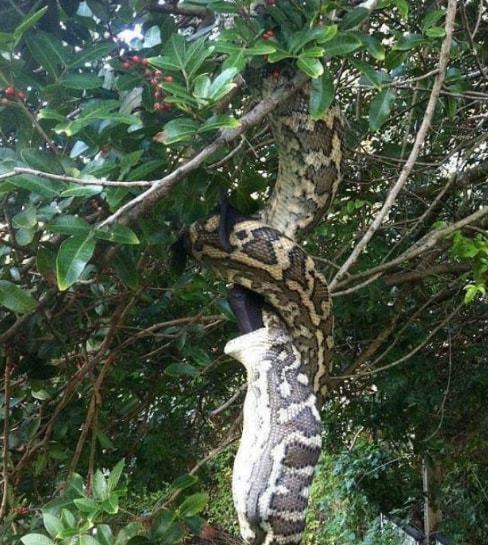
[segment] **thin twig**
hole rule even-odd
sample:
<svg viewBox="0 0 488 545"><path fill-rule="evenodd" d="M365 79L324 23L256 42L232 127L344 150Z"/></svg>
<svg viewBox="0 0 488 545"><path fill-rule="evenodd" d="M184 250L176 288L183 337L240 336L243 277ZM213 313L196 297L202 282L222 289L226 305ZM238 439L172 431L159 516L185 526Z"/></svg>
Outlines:
<svg viewBox="0 0 488 545"><path fill-rule="evenodd" d="M9 452L10 404L10 377L12 365L11 349L7 350L4 374L4 414L3 437L3 482L2 499L0 507L0 522L5 517L7 506L7 502L9 487Z"/></svg>

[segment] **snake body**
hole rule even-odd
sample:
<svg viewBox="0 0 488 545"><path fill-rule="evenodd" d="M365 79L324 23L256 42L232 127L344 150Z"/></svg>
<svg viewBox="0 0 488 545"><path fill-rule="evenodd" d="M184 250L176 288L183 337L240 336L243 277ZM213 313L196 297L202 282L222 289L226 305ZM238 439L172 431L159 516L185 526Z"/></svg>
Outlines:
<svg viewBox="0 0 488 545"><path fill-rule="evenodd" d="M269 120L279 157L278 177L267 205L257 218L236 217L226 241L222 240L220 225L222 217L215 215L190 225L188 236L190 252L227 281L242 286L264 297L263 327L230 341L224 350L243 363L247 369L248 387L244 408L244 426L233 474L233 494L243 539L255 545L271 545L299 543L304 529L309 488L320 451L321 425L318 409L325 393L333 345L331 304L325 279L318 271L314 261L295 240L318 222L332 201L341 177L342 141L342 119L337 111L329 110L322 119L313 121L308 114L308 90L304 89L274 111Z"/></svg>

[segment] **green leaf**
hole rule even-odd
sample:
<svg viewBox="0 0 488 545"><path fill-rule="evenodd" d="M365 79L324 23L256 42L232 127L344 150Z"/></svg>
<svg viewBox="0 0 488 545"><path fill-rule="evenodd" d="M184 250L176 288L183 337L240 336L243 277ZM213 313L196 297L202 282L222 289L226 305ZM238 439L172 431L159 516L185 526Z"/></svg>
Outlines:
<svg viewBox="0 0 488 545"><path fill-rule="evenodd" d="M185 68L189 79L192 79L201 67L205 61L214 51L214 47L207 43L205 38L201 38L191 44L188 48L185 58Z"/></svg>
<svg viewBox="0 0 488 545"><path fill-rule="evenodd" d="M111 528L108 525L104 524L99 524L101 525L97 525L97 538L101 545L113 545L113 536Z"/></svg>
<svg viewBox="0 0 488 545"><path fill-rule="evenodd" d="M14 227L18 228L22 228L29 229L35 227L37 224L36 208L29 206L24 210L13 216L12 221Z"/></svg>
<svg viewBox="0 0 488 545"><path fill-rule="evenodd" d="M333 101L335 93L335 89L332 74L328 69L325 69L322 76L313 80L311 84L310 102L309 107L312 118L316 120L321 119Z"/></svg>
<svg viewBox="0 0 488 545"><path fill-rule="evenodd" d="M136 245L140 243L139 239L132 229L124 225L120 224L116 224L109 227L105 227L95 230L94 234L96 238L110 241L123 244Z"/></svg>
<svg viewBox="0 0 488 545"><path fill-rule="evenodd" d="M24 545L54 545L54 541L47 537L41 534L36 533L32 533L24 536L20 538L20 539Z"/></svg>
<svg viewBox="0 0 488 545"><path fill-rule="evenodd" d="M86 237L91 230L91 226L81 217L70 215L66 215L57 217L46 226L46 229L51 232L64 234L67 235L82 236Z"/></svg>
<svg viewBox="0 0 488 545"><path fill-rule="evenodd" d="M202 133L223 128L235 128L239 126L241 122L231 115L225 114L219 114L213 116L206 120L204 124L200 127L199 132Z"/></svg>
<svg viewBox="0 0 488 545"><path fill-rule="evenodd" d="M77 90L93 89L101 87L103 83L102 79L94 74L67 74L59 83L64 87Z"/></svg>
<svg viewBox="0 0 488 545"><path fill-rule="evenodd" d="M50 535L51 537L55 538L62 532L64 527L60 519L48 512L43 512L42 517L43 515L43 522L44 526Z"/></svg>
<svg viewBox="0 0 488 545"><path fill-rule="evenodd" d="M63 197L88 197L96 195L103 191L103 186L95 185L81 185L73 184L72 186L62 192L61 195Z"/></svg>
<svg viewBox="0 0 488 545"><path fill-rule="evenodd" d="M343 18L340 25L341 30L349 30L359 26L362 22L368 18L370 14L370 10L363 7L359 7L347 13Z"/></svg>
<svg viewBox="0 0 488 545"><path fill-rule="evenodd" d="M324 72L324 68L322 62L318 59L304 56L300 55L297 61L297 66L306 74L313 79L320 77Z"/></svg>
<svg viewBox="0 0 488 545"><path fill-rule="evenodd" d="M389 88L380 92L370 104L369 113L369 125L372 131L377 131L389 117L393 103L395 99L395 92Z"/></svg>
<svg viewBox="0 0 488 545"><path fill-rule="evenodd" d="M261 41L256 43L251 47L245 49L244 53L248 56L254 56L269 55L273 53L277 50L277 45L267 41Z"/></svg>
<svg viewBox="0 0 488 545"><path fill-rule="evenodd" d="M441 9L439 9L428 12L423 19L422 24L422 28L423 32L429 28L435 25L445 14L445 10Z"/></svg>
<svg viewBox="0 0 488 545"><path fill-rule="evenodd" d="M408 18L409 10L408 1L406 0L394 0L394 2L401 15L402 19L406 20Z"/></svg>
<svg viewBox="0 0 488 545"><path fill-rule="evenodd" d="M181 363L174 363L170 364L164 369L164 373L168 375L176 377L181 376L196 376L200 373L195 367L189 364L183 362Z"/></svg>
<svg viewBox="0 0 488 545"><path fill-rule="evenodd" d="M190 118L177 118L166 123L163 129L164 133L164 142L168 145L191 138L198 130L198 123Z"/></svg>
<svg viewBox="0 0 488 545"><path fill-rule="evenodd" d="M14 186L18 187L47 198L50 199L57 197L66 186L63 182L57 182L30 175L19 175L5 181Z"/></svg>
<svg viewBox="0 0 488 545"><path fill-rule="evenodd" d="M431 38L441 38L445 36L445 29L442 27L434 26L427 29L426 28L425 35Z"/></svg>
<svg viewBox="0 0 488 545"><path fill-rule="evenodd" d="M329 41L336 36L336 35L338 31L338 26L335 24L331 25L329 25L321 27L320 26L321 31L320 35L316 39L319 44L322 44Z"/></svg>
<svg viewBox="0 0 488 545"><path fill-rule="evenodd" d="M92 536L90 535L85 535L87 534L80 536L79 541L79 545L100 545L100 542Z"/></svg>
<svg viewBox="0 0 488 545"><path fill-rule="evenodd" d="M115 514L118 512L119 506L118 496L116 493L112 493L103 503L102 506L105 512L109 514Z"/></svg>
<svg viewBox="0 0 488 545"><path fill-rule="evenodd" d="M26 39L27 46L32 56L46 71L53 79L57 79L62 69L66 65L65 61L64 48L63 44L48 33L39 31Z"/></svg>
<svg viewBox="0 0 488 545"><path fill-rule="evenodd" d="M26 291L9 281L4 280L0 280L0 305L4 306L15 313L24 314L32 311L36 308L37 304L36 300Z"/></svg>
<svg viewBox="0 0 488 545"><path fill-rule="evenodd" d="M210 78L205 74L201 74L195 78L194 82L193 95L196 97L206 99L209 97L209 93L211 84Z"/></svg>
<svg viewBox="0 0 488 545"><path fill-rule="evenodd" d="M20 25L14 30L13 34L17 43L25 32L36 24L46 13L48 9L48 6L45 6L30 16L24 19Z"/></svg>
<svg viewBox="0 0 488 545"><path fill-rule="evenodd" d="M109 53L117 47L116 44L109 42L111 43L102 43L87 47L80 51L72 61L67 64L71 69L84 66L87 63L91 63L94 61L102 59L109 55Z"/></svg>
<svg viewBox="0 0 488 545"><path fill-rule="evenodd" d="M93 495L96 500L103 500L107 499L108 489L107 482L101 471L102 470L97 469L93 477Z"/></svg>
<svg viewBox="0 0 488 545"><path fill-rule="evenodd" d="M151 530L151 536L155 539L163 538L173 524L175 520L175 514L169 511L165 510L160 513L155 517Z"/></svg>
<svg viewBox="0 0 488 545"><path fill-rule="evenodd" d="M211 100L216 101L226 95L229 91L235 87L233 80L238 72L236 68L227 68L220 73L212 82L209 89L208 95Z"/></svg>
<svg viewBox="0 0 488 545"><path fill-rule="evenodd" d="M107 482L109 492L114 491L119 481L123 471L125 462L122 458L116 465L112 470L109 475Z"/></svg>
<svg viewBox="0 0 488 545"><path fill-rule="evenodd" d="M351 62L365 77L372 85L378 89L381 89L384 84L391 82L391 77L385 72L379 70L375 70L372 66L362 61L358 60L351 60Z"/></svg>
<svg viewBox="0 0 488 545"><path fill-rule="evenodd" d="M86 265L92 256L95 248L95 241L90 233L88 236L75 236L64 241L61 245L57 256L56 265L58 287L62 291L66 290L78 280L82 273Z"/></svg>
<svg viewBox="0 0 488 545"><path fill-rule="evenodd" d="M169 488L170 491L177 490L182 490L190 487L197 483L199 479L196 475L184 474L179 477L172 482Z"/></svg>
<svg viewBox="0 0 488 545"><path fill-rule="evenodd" d="M377 60L382 61L385 59L385 49L381 43L378 39L372 36L362 33L358 36L366 48L370 55Z"/></svg>
<svg viewBox="0 0 488 545"><path fill-rule="evenodd" d="M346 55L358 49L362 46L361 40L353 34L345 33L339 33L331 40L326 43L325 48L327 56L332 57L337 56Z"/></svg>
<svg viewBox="0 0 488 545"><path fill-rule="evenodd" d="M208 495L205 493L197 493L192 495L185 499L178 509L179 513L184 517L189 517L197 514L204 509L208 502Z"/></svg>
<svg viewBox="0 0 488 545"><path fill-rule="evenodd" d="M19 246L26 246L32 242L34 238L36 231L35 229L27 228L20 228L16 233L16 241Z"/></svg>
<svg viewBox="0 0 488 545"><path fill-rule="evenodd" d="M424 40L421 35L413 33L408 33L400 37L400 38L396 44L394 44L393 49L399 51L407 51L415 48L424 42Z"/></svg>
<svg viewBox="0 0 488 545"><path fill-rule="evenodd" d="M90 513L96 511L98 508L98 504L93 499L84 497L82 498L76 498L72 501L80 511L84 513Z"/></svg>

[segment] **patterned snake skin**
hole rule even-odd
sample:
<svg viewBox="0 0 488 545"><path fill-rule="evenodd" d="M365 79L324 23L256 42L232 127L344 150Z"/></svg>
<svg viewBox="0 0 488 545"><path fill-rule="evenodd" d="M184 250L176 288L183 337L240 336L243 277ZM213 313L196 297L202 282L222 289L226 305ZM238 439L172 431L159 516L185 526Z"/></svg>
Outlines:
<svg viewBox="0 0 488 545"><path fill-rule="evenodd" d="M279 156L278 178L267 205L258 218L235 217L227 242L222 240L220 227L221 217L217 215L196 222L189 227L188 247L195 258L205 263L227 281L243 286L263 297L263 327L232 340L225 346L225 351L243 363L247 370L248 390L244 406L244 423L240 446L234 465L233 494L242 537L254 545L298 544L303 534L309 489L320 452L321 426L318 409L325 393L333 346L331 306L326 281L318 271L313 260L295 241L320 220L334 197L341 177L342 141L342 119L337 111L329 110L322 120L314 121L308 116L308 93L306 89L279 107L270 117L270 124Z"/></svg>

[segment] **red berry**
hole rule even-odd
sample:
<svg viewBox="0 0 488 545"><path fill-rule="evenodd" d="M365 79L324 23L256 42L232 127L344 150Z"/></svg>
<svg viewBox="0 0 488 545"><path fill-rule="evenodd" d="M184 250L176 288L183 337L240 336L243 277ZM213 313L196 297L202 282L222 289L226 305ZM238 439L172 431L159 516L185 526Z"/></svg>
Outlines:
<svg viewBox="0 0 488 545"><path fill-rule="evenodd" d="M153 94L155 100L158 100L162 98L162 91L160 89L156 89Z"/></svg>
<svg viewBox="0 0 488 545"><path fill-rule="evenodd" d="M135 55L133 56L132 57L132 62L138 64L141 62L141 58L139 56Z"/></svg>
<svg viewBox="0 0 488 545"><path fill-rule="evenodd" d="M127 70L131 68L132 64L131 62L127 61L125 61L122 66L123 66L123 68Z"/></svg>
<svg viewBox="0 0 488 545"><path fill-rule="evenodd" d="M169 75L167 77L166 75L163 79L165 82L170 83L174 82L174 80L173 76Z"/></svg>
<svg viewBox="0 0 488 545"><path fill-rule="evenodd" d="M143 66L147 66L149 64L149 60L146 58L142 58L140 62Z"/></svg>
<svg viewBox="0 0 488 545"><path fill-rule="evenodd" d="M156 70L154 73L154 77L158 79L161 79L163 74L161 70Z"/></svg>
<svg viewBox="0 0 488 545"><path fill-rule="evenodd" d="M279 69L276 69L272 72L271 77L276 81L280 79L281 73Z"/></svg>
<svg viewBox="0 0 488 545"><path fill-rule="evenodd" d="M165 110L165 105L159 102L158 102L154 104L154 107L155 111L162 112Z"/></svg>
<svg viewBox="0 0 488 545"><path fill-rule="evenodd" d="M11 97L15 95L16 94L16 90L14 86L8 86L5 90L5 94L7 97Z"/></svg>
<svg viewBox="0 0 488 545"><path fill-rule="evenodd" d="M159 81L155 78L154 77L150 79L150 84L155 87L158 85Z"/></svg>
<svg viewBox="0 0 488 545"><path fill-rule="evenodd" d="M24 101L26 97L26 94L23 92L18 92L17 94L17 98L22 101Z"/></svg>

